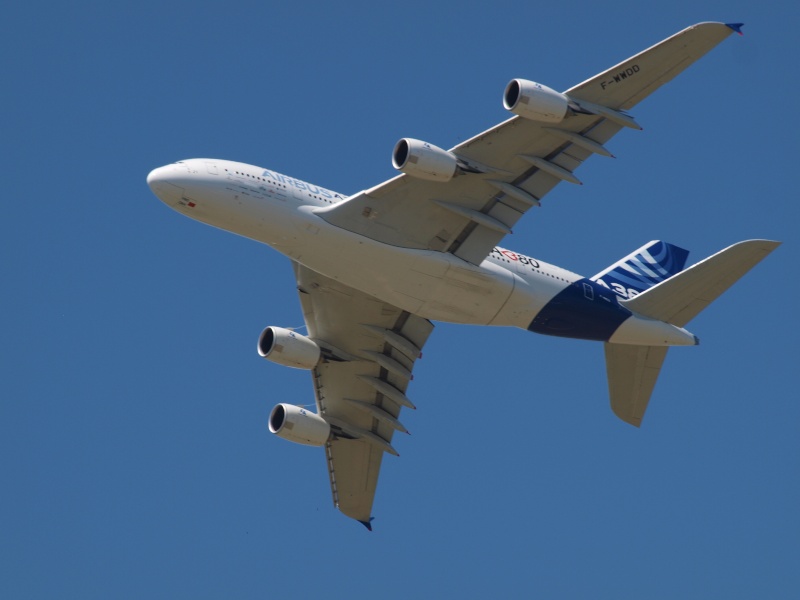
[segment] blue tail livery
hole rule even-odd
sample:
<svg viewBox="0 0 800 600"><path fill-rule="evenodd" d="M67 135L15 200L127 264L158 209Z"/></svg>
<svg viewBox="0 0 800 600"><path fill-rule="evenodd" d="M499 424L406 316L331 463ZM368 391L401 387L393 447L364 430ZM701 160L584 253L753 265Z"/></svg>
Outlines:
<svg viewBox="0 0 800 600"><path fill-rule="evenodd" d="M665 242L656 240L648 243L594 276L590 279L610 289L624 298L631 298L642 292L682 271L685 265L689 254L687 250Z"/></svg>

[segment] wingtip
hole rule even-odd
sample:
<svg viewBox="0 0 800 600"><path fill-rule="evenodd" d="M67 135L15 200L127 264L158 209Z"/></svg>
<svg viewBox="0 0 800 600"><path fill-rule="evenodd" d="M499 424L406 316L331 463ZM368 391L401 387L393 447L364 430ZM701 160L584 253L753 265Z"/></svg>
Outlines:
<svg viewBox="0 0 800 600"><path fill-rule="evenodd" d="M367 521L359 521L359 523L360 523L366 527L368 531L372 532L373 531L371 523L374 518L375 517L369 517L371 518Z"/></svg>
<svg viewBox="0 0 800 600"><path fill-rule="evenodd" d="M743 27L744 23L726 23L725 25L735 32L741 36L743 36L744 35L741 28Z"/></svg>

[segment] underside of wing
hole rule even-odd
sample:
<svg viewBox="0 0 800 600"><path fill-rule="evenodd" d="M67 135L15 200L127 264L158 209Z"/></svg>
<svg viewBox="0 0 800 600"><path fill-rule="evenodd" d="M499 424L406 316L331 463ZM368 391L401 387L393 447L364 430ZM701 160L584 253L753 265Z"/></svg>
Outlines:
<svg viewBox="0 0 800 600"><path fill-rule="evenodd" d="M686 29L561 94L557 94L568 107L562 119L549 122L516 116L445 152L433 147L437 156L457 166L451 179L435 181L404 174L354 196L339 204L315 212L334 225L391 245L448 252L478 265L531 207L540 205L541 199L561 181L580 183L573 172L592 154L612 155L603 145L623 127L640 128L631 117L623 113L681 72L730 34L736 28L719 23L702 23ZM424 144L420 148L427 152L432 146Z"/></svg>
<svg viewBox="0 0 800 600"><path fill-rule="evenodd" d="M329 359L319 364L312 372L318 412L331 426L334 435L325 448L334 505L344 514L369 526L379 471L384 453L398 454L391 443L395 431L408 432L399 418L401 407L414 407L405 394L414 364L434 326L429 322L294 263L299 294L309 336L325 349Z"/></svg>
<svg viewBox="0 0 800 600"><path fill-rule="evenodd" d="M622 127L614 122L592 115L577 115L566 120L556 129L517 117L452 150L470 164L481 164L485 172L470 172L455 177L447 183L421 180L405 174L354 196L342 203L315 212L332 224L387 244L411 248L449 252L473 264L480 264L497 244L505 237L528 210L540 205L542 198L561 181L580 183L573 173L592 153L611 154L601 146Z"/></svg>

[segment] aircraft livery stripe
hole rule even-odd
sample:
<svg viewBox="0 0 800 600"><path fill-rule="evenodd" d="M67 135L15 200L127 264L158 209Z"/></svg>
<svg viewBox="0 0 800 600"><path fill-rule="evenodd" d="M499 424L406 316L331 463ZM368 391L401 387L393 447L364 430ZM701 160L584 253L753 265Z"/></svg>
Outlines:
<svg viewBox="0 0 800 600"><path fill-rule="evenodd" d="M618 303L616 294L599 284L588 279L584 278L569 285L546 304L526 329L537 333L562 337L606 341L612 336L617 329L632 313Z"/></svg>

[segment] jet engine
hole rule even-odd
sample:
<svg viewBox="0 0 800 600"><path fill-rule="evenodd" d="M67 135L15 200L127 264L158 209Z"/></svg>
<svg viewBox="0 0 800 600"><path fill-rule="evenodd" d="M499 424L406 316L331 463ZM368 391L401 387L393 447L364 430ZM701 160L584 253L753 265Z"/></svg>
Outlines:
<svg viewBox="0 0 800 600"><path fill-rule="evenodd" d="M506 86L503 96L503 104L506 109L524 118L536 121L551 123L559 123L565 118L569 107L569 100L567 96L541 84L523 79L514 79Z"/></svg>
<svg viewBox="0 0 800 600"><path fill-rule="evenodd" d="M299 444L314 446L323 446L330 439L330 425L318 415L298 406L282 403L274 407L270 414L269 421L269 430L280 437Z"/></svg>
<svg viewBox="0 0 800 600"><path fill-rule="evenodd" d="M311 339L293 331L278 327L271 326L264 329L259 337L257 347L260 356L278 364L289 367L309 370L314 368L320 362L321 352L320 347Z"/></svg>
<svg viewBox="0 0 800 600"><path fill-rule="evenodd" d="M403 138L395 145L392 155L392 163L395 169L414 177L427 180L442 182L451 181L458 169L458 160L455 155L429 143L409 138Z"/></svg>

